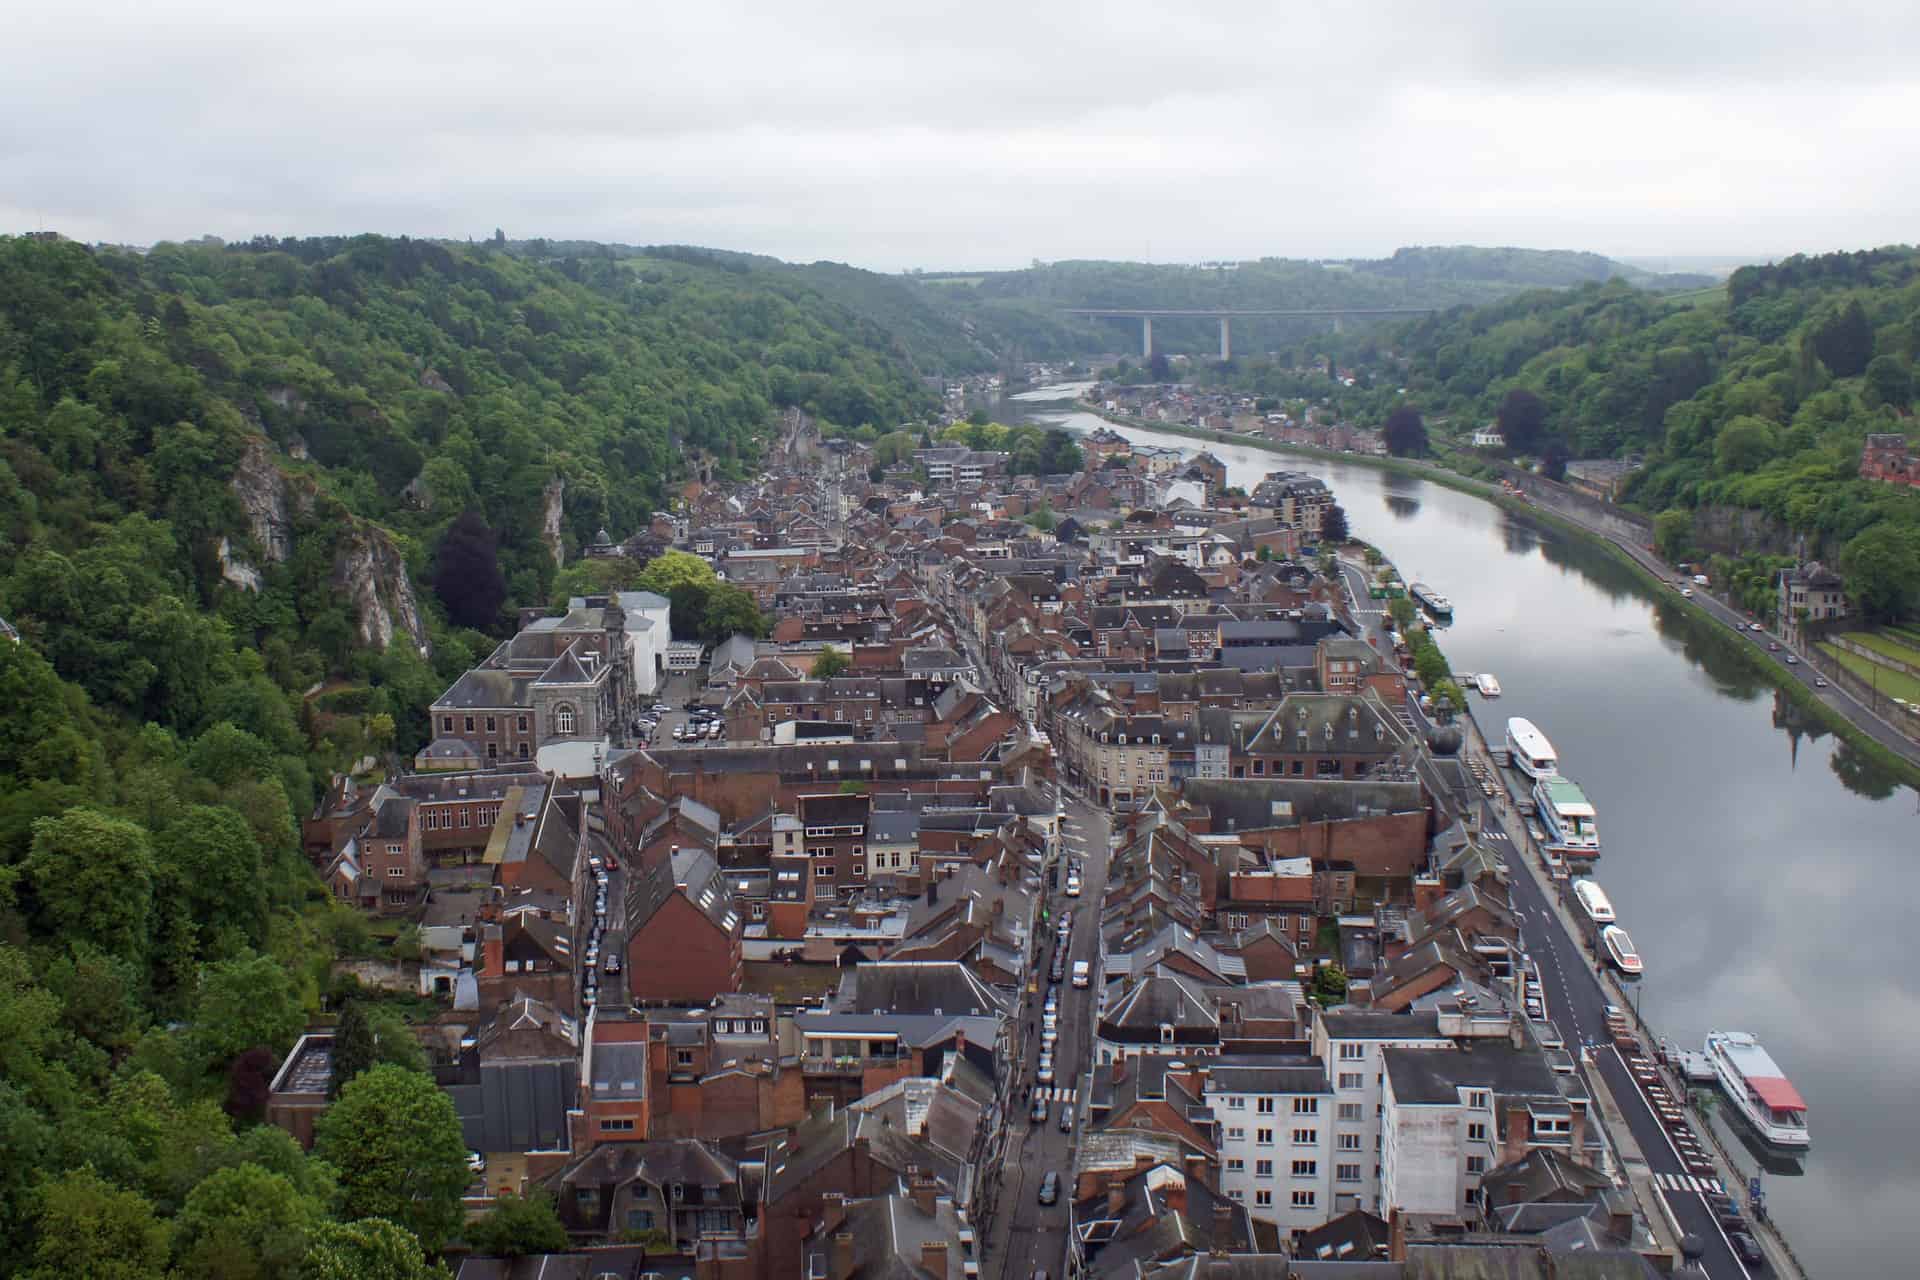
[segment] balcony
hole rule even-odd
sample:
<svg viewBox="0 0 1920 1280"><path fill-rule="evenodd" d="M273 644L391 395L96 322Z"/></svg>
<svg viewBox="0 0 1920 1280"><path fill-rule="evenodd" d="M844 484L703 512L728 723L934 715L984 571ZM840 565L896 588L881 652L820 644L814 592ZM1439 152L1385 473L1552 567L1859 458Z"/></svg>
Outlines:
<svg viewBox="0 0 1920 1280"><path fill-rule="evenodd" d="M801 1062L803 1074L816 1075L858 1075L870 1069L890 1069L907 1061L906 1055L869 1055L809 1056L803 1057Z"/></svg>

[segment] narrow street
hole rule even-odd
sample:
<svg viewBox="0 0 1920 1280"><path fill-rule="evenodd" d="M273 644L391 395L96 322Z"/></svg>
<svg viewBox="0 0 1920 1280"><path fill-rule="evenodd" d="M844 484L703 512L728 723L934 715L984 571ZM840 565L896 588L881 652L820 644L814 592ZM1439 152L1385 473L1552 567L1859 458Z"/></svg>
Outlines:
<svg viewBox="0 0 1920 1280"><path fill-rule="evenodd" d="M1096 966L1098 909L1107 882L1110 824L1106 812L1063 790L1064 816L1058 887L1046 891L1047 922L1042 926L1045 945L1036 952L1032 982L1018 1016L1015 1041L1021 1085L1015 1094L1022 1102L1011 1118L999 1205L986 1233L985 1252L989 1274L1004 1280L1025 1280L1038 1270L1057 1278L1064 1274L1073 1161L1084 1115L1095 1018L1094 989L1071 986L1072 961L1084 960ZM1041 1012L1050 989L1059 993L1059 1028L1052 1085L1039 1085L1033 1076L1041 1045ZM1063 980L1057 987L1048 983L1056 925L1066 912L1073 922ZM1060 1174L1060 1198L1050 1207L1038 1204L1039 1187L1048 1171ZM1074 859L1082 865L1083 890L1079 897L1066 896L1067 868ZM1032 1097L1046 1097L1048 1104L1045 1123L1035 1123L1027 1116ZM1061 1132L1062 1116L1071 1116L1071 1133Z"/></svg>

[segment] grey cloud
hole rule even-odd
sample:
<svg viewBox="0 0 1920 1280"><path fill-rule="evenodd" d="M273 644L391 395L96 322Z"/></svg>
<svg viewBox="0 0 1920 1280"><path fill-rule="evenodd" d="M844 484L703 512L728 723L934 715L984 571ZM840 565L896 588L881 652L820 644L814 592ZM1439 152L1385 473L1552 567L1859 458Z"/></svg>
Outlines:
<svg viewBox="0 0 1920 1280"><path fill-rule="evenodd" d="M1479 0L1454 5L1078 4L825 5L468 5L143 6L94 0L21 15L0 60L0 226L46 224L92 239L374 230L432 235L526 234L716 243L797 258L836 257L878 267L1019 264L1031 257L1345 255L1443 239L1654 253L1819 248L1900 238L1920 187L1905 121L1920 102L1898 59L1920 33L1920 13L1861 2L1812 10L1619 2L1585 9Z"/></svg>

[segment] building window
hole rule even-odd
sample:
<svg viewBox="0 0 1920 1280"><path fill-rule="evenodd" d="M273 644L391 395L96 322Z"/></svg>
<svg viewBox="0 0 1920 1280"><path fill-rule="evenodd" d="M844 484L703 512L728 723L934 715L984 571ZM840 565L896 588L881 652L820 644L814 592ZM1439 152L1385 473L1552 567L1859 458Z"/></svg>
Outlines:
<svg viewBox="0 0 1920 1280"><path fill-rule="evenodd" d="M1261 1128L1256 1130L1256 1145L1270 1146L1274 1144L1274 1131L1269 1128Z"/></svg>
<svg viewBox="0 0 1920 1280"><path fill-rule="evenodd" d="M1338 1078L1338 1087L1343 1090L1352 1090L1364 1087L1364 1078L1362 1073L1339 1073Z"/></svg>
<svg viewBox="0 0 1920 1280"><path fill-rule="evenodd" d="M692 1050L681 1049L676 1051L676 1064L684 1067L693 1065L694 1058L694 1054Z"/></svg>
<svg viewBox="0 0 1920 1280"><path fill-rule="evenodd" d="M390 878L396 878L404 876L405 872L405 867L391 866L387 868L386 873Z"/></svg>
<svg viewBox="0 0 1920 1280"><path fill-rule="evenodd" d="M1365 1046L1361 1044L1342 1043L1339 1048L1339 1058L1343 1061L1353 1061L1365 1059Z"/></svg>
<svg viewBox="0 0 1920 1280"><path fill-rule="evenodd" d="M1316 1192L1308 1190L1298 1190L1291 1193L1291 1203L1293 1208L1300 1209L1311 1209L1315 1207L1317 1202Z"/></svg>
<svg viewBox="0 0 1920 1280"><path fill-rule="evenodd" d="M1236 1188L1229 1190L1228 1194L1229 1198L1237 1202L1244 1200L1244 1192Z"/></svg>
<svg viewBox="0 0 1920 1280"><path fill-rule="evenodd" d="M1342 1183L1358 1183L1361 1179L1361 1166L1357 1164L1338 1164L1336 1168L1336 1179Z"/></svg>
<svg viewBox="0 0 1920 1280"><path fill-rule="evenodd" d="M490 761L497 759L498 751L496 743L489 741L486 749L487 757Z"/></svg>
<svg viewBox="0 0 1920 1280"><path fill-rule="evenodd" d="M1318 1098L1295 1098L1293 1102L1293 1114L1298 1115L1318 1115Z"/></svg>
<svg viewBox="0 0 1920 1280"><path fill-rule="evenodd" d="M1236 1157L1228 1157L1226 1166L1228 1172L1240 1172L1244 1171L1244 1159Z"/></svg>
<svg viewBox="0 0 1920 1280"><path fill-rule="evenodd" d="M558 704L554 710L554 726L556 735L569 736L575 732L575 711L569 704Z"/></svg>
<svg viewBox="0 0 1920 1280"><path fill-rule="evenodd" d="M1273 1201L1272 1192L1269 1190L1260 1190L1256 1192L1256 1207L1268 1208L1272 1207Z"/></svg>
<svg viewBox="0 0 1920 1280"><path fill-rule="evenodd" d="M814 888L814 900L819 901L830 901L835 897L834 886L830 881L826 883L817 883Z"/></svg>
<svg viewBox="0 0 1920 1280"><path fill-rule="evenodd" d="M1275 1100L1269 1097L1264 1097L1256 1100L1256 1109L1259 1114L1272 1115L1275 1111Z"/></svg>
<svg viewBox="0 0 1920 1280"><path fill-rule="evenodd" d="M529 759L529 747L525 742L521 742L518 746L517 751L518 759L523 761Z"/></svg>
<svg viewBox="0 0 1920 1280"><path fill-rule="evenodd" d="M1488 1091L1469 1091L1468 1098L1468 1107L1477 1110L1488 1110L1490 1105L1490 1099Z"/></svg>
<svg viewBox="0 0 1920 1280"><path fill-rule="evenodd" d="M1241 1127L1229 1127L1227 1131L1227 1137L1229 1141L1243 1141L1245 1136L1245 1129Z"/></svg>
<svg viewBox="0 0 1920 1280"><path fill-rule="evenodd" d="M526 715L522 714L517 717L517 731L524 734L528 729L528 720Z"/></svg>
<svg viewBox="0 0 1920 1280"><path fill-rule="evenodd" d="M1347 1151L1357 1151L1361 1149L1361 1135L1357 1134L1343 1133L1338 1135L1338 1145L1340 1150Z"/></svg>
<svg viewBox="0 0 1920 1280"><path fill-rule="evenodd" d="M1467 1125L1467 1137L1469 1141L1482 1142L1486 1140L1486 1124L1478 1122L1474 1122Z"/></svg>
<svg viewBox="0 0 1920 1280"><path fill-rule="evenodd" d="M1317 1129L1296 1129L1292 1131L1292 1144L1297 1146L1306 1145L1317 1145Z"/></svg>
<svg viewBox="0 0 1920 1280"><path fill-rule="evenodd" d="M1340 1103L1338 1107L1338 1117L1341 1121L1358 1122L1363 1119L1363 1108L1361 1104L1355 1103Z"/></svg>
<svg viewBox="0 0 1920 1280"><path fill-rule="evenodd" d="M485 724L486 732L491 733L496 732L496 718L492 716L485 717Z"/></svg>
<svg viewBox="0 0 1920 1280"><path fill-rule="evenodd" d="M1258 1159L1255 1164L1255 1176L1259 1178L1269 1178L1273 1177L1274 1163L1271 1159Z"/></svg>
<svg viewBox="0 0 1920 1280"><path fill-rule="evenodd" d="M443 733L451 734L454 730L454 719L448 715L442 718L442 729Z"/></svg>
<svg viewBox="0 0 1920 1280"><path fill-rule="evenodd" d="M1291 1167L1292 1177L1317 1177L1317 1160L1293 1160Z"/></svg>
<svg viewBox="0 0 1920 1280"><path fill-rule="evenodd" d="M1481 1156L1468 1156L1466 1163L1466 1170L1469 1175L1479 1175L1484 1173L1486 1169L1486 1158Z"/></svg>
<svg viewBox="0 0 1920 1280"><path fill-rule="evenodd" d="M604 1133L621 1132L632 1132L635 1128L635 1121L629 1117L624 1119L603 1119L599 1121L599 1130Z"/></svg>
<svg viewBox="0 0 1920 1280"><path fill-rule="evenodd" d="M1226 1105L1229 1110L1244 1110L1245 1106L1245 1098L1240 1096L1228 1096L1226 1100Z"/></svg>

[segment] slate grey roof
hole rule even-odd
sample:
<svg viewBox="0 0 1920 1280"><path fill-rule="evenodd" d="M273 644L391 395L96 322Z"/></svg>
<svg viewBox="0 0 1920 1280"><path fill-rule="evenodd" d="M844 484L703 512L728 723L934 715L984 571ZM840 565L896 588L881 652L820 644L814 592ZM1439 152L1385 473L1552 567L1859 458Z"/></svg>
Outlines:
<svg viewBox="0 0 1920 1280"><path fill-rule="evenodd" d="M1310 1057L1274 1054L1270 1055L1225 1055L1207 1060L1204 1064L1208 1069L1208 1092L1227 1094L1324 1094L1332 1092L1324 1064Z"/></svg>
<svg viewBox="0 0 1920 1280"><path fill-rule="evenodd" d="M1374 1010L1344 1008L1323 1011L1318 1018L1332 1039L1423 1039L1444 1040L1449 1038L1440 1032L1438 1015L1434 1013L1418 1013L1398 1014Z"/></svg>
<svg viewBox="0 0 1920 1280"><path fill-rule="evenodd" d="M860 964L843 976L835 1006L837 1013L893 1012L931 1014L938 1008L945 1015L1003 1016L1007 1011L1006 998L975 976L964 964L947 961L919 962L882 961Z"/></svg>
<svg viewBox="0 0 1920 1280"><path fill-rule="evenodd" d="M434 710L476 710L491 709L515 711L531 707L529 692L534 681L534 675L491 668L474 668L462 675L431 705Z"/></svg>
<svg viewBox="0 0 1920 1280"><path fill-rule="evenodd" d="M636 1100L646 1097L647 1071L647 1045L643 1042L594 1044L591 1057L591 1088L595 1099Z"/></svg>
<svg viewBox="0 0 1920 1280"><path fill-rule="evenodd" d="M1462 1089L1487 1089L1501 1096L1536 1098L1565 1107L1559 1081L1538 1048L1515 1049L1509 1041L1469 1041L1452 1049L1384 1049L1381 1056L1396 1099L1402 1104L1425 1105L1457 1103Z"/></svg>

